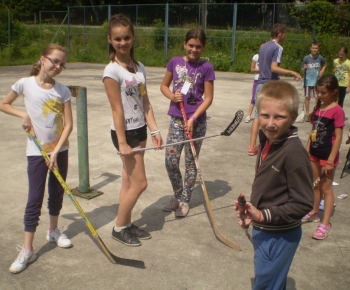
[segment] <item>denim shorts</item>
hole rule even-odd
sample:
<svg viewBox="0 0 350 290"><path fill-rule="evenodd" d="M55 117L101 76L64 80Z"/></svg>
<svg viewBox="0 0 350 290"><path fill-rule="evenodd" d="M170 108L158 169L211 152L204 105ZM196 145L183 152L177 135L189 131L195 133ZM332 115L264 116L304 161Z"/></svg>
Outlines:
<svg viewBox="0 0 350 290"><path fill-rule="evenodd" d="M147 127L146 123L143 127L135 129L125 131L127 144L132 148L135 148L140 146L140 142L146 141L147 139ZM115 130L111 130L111 135L112 141L116 149L119 151L119 147L117 135Z"/></svg>

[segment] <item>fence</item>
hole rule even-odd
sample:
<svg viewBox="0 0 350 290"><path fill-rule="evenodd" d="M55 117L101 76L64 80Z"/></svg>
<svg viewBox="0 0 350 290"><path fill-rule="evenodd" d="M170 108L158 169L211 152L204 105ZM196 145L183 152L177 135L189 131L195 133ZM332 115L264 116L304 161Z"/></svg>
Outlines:
<svg viewBox="0 0 350 290"><path fill-rule="evenodd" d="M296 39L288 37L288 41L310 42L315 36L314 32L311 37L305 28L308 24L298 22L290 13L295 5L258 3L252 4L227 4L207 3L205 13L202 4L147 4L68 7L67 11L43 11L31 21L26 20L27 26L33 29L27 40L37 39L40 44L40 49L50 42L56 42L68 47L70 59L77 61L86 61L86 52L90 49L103 46L107 55L107 44L106 40L107 30L107 22L113 14L122 13L128 16L135 25L137 38L135 43L136 49L140 48L141 54L144 49L146 52L152 48L145 48L144 42L138 42L138 38L147 36L154 39L154 48L163 50L162 56L164 60L168 59L169 51L178 43L182 43L186 31L190 28L202 26L206 28L207 35L210 45L216 45L216 50L220 51L222 44L230 45L230 62L234 64L237 41L254 40L258 43L265 41L269 38L269 31L274 23L284 23L292 30L301 34ZM34 48L24 39L16 39L17 30L16 23L18 16L8 11L8 35L1 35L0 50L1 59L7 51L9 61L17 61L19 57L24 57L31 55L39 55L38 47ZM25 47L27 51L20 51L21 47ZM318 26L316 20L312 27ZM344 42L350 42L346 38Z"/></svg>

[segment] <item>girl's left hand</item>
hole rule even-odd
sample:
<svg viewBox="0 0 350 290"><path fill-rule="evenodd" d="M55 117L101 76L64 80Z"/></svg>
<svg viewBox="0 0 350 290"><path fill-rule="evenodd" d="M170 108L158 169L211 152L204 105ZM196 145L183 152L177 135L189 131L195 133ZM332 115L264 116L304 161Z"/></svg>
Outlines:
<svg viewBox="0 0 350 290"><path fill-rule="evenodd" d="M161 147L163 145L163 141L160 133L152 137L152 142L154 146ZM160 150L163 148L157 148L154 150Z"/></svg>
<svg viewBox="0 0 350 290"><path fill-rule="evenodd" d="M52 171L53 167L54 167L58 168L57 161L57 154L56 152L52 152L50 155L50 162L46 162L46 164L50 171L51 169Z"/></svg>
<svg viewBox="0 0 350 290"><path fill-rule="evenodd" d="M194 120L191 118L187 120L187 124L185 124L185 130L187 134L191 134L191 136L193 131L194 125Z"/></svg>
<svg viewBox="0 0 350 290"><path fill-rule="evenodd" d="M350 92L350 88L349 85L346 89L346 94Z"/></svg>
<svg viewBox="0 0 350 290"><path fill-rule="evenodd" d="M328 163L327 162L326 166L323 167L324 170L323 171L328 175L329 173L330 175L333 170L334 170L335 166Z"/></svg>

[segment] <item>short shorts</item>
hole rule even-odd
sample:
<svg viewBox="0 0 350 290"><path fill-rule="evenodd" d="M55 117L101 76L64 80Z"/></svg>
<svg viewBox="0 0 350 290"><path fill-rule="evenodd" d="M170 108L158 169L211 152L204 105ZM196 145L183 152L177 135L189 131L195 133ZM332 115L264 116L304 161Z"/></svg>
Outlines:
<svg viewBox="0 0 350 290"><path fill-rule="evenodd" d="M321 166L326 166L327 164L327 160L323 160L318 158L311 155L310 154L310 159L311 161L320 163ZM338 153L335 159L334 164L335 168L339 163L339 153Z"/></svg>
<svg viewBox="0 0 350 290"><path fill-rule="evenodd" d="M146 141L147 139L147 125L144 125L143 127L135 129L125 131L127 144L132 148L135 148L140 146L140 142ZM111 130L111 135L112 141L116 149L119 151L119 147L117 135L115 130Z"/></svg>

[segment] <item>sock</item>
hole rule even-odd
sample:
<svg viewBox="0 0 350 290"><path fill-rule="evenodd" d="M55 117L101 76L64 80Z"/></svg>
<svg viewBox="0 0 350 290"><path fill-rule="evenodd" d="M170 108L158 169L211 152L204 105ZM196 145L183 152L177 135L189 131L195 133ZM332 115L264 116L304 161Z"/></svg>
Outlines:
<svg viewBox="0 0 350 290"><path fill-rule="evenodd" d="M127 227L128 226L124 226L120 227L114 226L114 231L119 232L123 229Z"/></svg>

